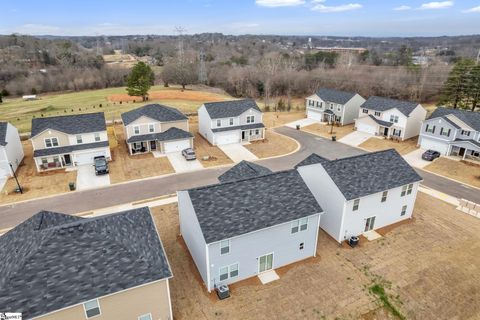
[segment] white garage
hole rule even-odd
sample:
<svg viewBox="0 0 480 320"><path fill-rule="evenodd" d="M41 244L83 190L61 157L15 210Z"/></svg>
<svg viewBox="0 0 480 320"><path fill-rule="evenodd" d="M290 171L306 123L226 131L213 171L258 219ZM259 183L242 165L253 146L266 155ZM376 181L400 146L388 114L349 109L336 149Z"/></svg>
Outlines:
<svg viewBox="0 0 480 320"><path fill-rule="evenodd" d="M368 117L362 117L364 118L357 119L356 122L355 126L357 130L358 131L368 133L374 135L378 132L378 124L374 121Z"/></svg>
<svg viewBox="0 0 480 320"><path fill-rule="evenodd" d="M420 148L427 150L431 149L432 150L440 152L442 155L446 155L448 150L448 144L432 139L427 139L429 138L422 137L420 143Z"/></svg>
<svg viewBox="0 0 480 320"><path fill-rule="evenodd" d="M322 121L322 116L323 114L324 113L313 110L308 109L307 112L307 118L318 121Z"/></svg>
<svg viewBox="0 0 480 320"><path fill-rule="evenodd" d="M92 151L81 153L76 153L75 155L75 159L76 165L80 165L93 164L93 161L94 157L101 156L109 157L106 150L95 150L97 151Z"/></svg>
<svg viewBox="0 0 480 320"><path fill-rule="evenodd" d="M229 144L236 143L240 142L239 134L240 133L237 131L232 132L214 133L215 144L218 145Z"/></svg>
<svg viewBox="0 0 480 320"><path fill-rule="evenodd" d="M181 151L187 148L191 148L190 139L185 139L183 140L178 140L166 142L164 142L164 153L169 153Z"/></svg>

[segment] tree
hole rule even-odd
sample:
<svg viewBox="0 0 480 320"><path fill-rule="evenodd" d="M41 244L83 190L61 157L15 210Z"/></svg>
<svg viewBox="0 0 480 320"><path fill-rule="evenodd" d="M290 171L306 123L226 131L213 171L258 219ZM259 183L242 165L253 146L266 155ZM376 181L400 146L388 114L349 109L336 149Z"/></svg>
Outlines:
<svg viewBox="0 0 480 320"><path fill-rule="evenodd" d="M471 68L469 77L467 83L467 90L469 98L468 104L471 111L475 111L477 109L475 108L480 108L480 64L476 64Z"/></svg>
<svg viewBox="0 0 480 320"><path fill-rule="evenodd" d="M141 96L143 101L145 101L148 94L149 89L154 83L155 76L153 70L148 65L143 62L139 62L133 67L131 72L127 78L127 91L130 96Z"/></svg>
<svg viewBox="0 0 480 320"><path fill-rule="evenodd" d="M162 80L167 84L171 83L181 85L183 91L187 85L196 83L198 79L196 69L193 63L177 61L178 62L168 64L164 66L161 76Z"/></svg>
<svg viewBox="0 0 480 320"><path fill-rule="evenodd" d="M0 103L3 103L2 95L0 92Z"/></svg>
<svg viewBox="0 0 480 320"><path fill-rule="evenodd" d="M452 108L464 107L465 100L467 96L468 86L470 76L470 72L475 63L472 59L460 59L455 65L449 74L448 78L444 84L443 95L443 102L454 107Z"/></svg>

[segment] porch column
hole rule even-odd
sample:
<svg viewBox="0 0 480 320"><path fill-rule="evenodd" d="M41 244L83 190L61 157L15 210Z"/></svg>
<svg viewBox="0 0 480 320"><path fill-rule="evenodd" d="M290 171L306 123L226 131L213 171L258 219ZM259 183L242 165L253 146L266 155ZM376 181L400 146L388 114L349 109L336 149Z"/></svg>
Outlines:
<svg viewBox="0 0 480 320"><path fill-rule="evenodd" d="M131 143L127 143L127 145L129 152L130 155L133 155L132 150L132 144Z"/></svg>
<svg viewBox="0 0 480 320"><path fill-rule="evenodd" d="M448 156L452 155L451 154L452 145L448 145L447 151L446 154Z"/></svg>
<svg viewBox="0 0 480 320"><path fill-rule="evenodd" d="M262 131L262 139L265 139L265 130L267 129L263 128Z"/></svg>
<svg viewBox="0 0 480 320"><path fill-rule="evenodd" d="M467 152L468 152L468 150L466 147L465 150L462 160L465 160Z"/></svg>
<svg viewBox="0 0 480 320"><path fill-rule="evenodd" d="M150 152L151 152L150 146L151 148L150 141L146 141L147 147L147 151Z"/></svg>

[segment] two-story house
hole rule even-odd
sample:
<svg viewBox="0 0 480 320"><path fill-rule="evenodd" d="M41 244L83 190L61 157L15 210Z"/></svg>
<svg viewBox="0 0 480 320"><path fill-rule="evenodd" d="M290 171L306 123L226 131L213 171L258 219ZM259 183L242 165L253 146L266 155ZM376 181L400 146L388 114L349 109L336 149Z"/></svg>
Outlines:
<svg viewBox="0 0 480 320"><path fill-rule="evenodd" d="M306 98L306 112L307 118L322 122L335 123L342 125L353 123L358 116L360 106L365 102L365 99L356 93L325 88L320 88L315 94Z"/></svg>
<svg viewBox="0 0 480 320"><path fill-rule="evenodd" d="M248 99L243 100L238 100L218 102L206 103L201 106L198 111L199 133L213 145L218 145L245 142L264 139L265 135L265 127L263 124L263 114L254 100Z"/></svg>
<svg viewBox="0 0 480 320"><path fill-rule="evenodd" d="M11 124L7 122L0 122L0 180L9 177L13 176L12 170L15 172L23 159L24 155L22 144L18 132L17 128Z"/></svg>
<svg viewBox="0 0 480 320"><path fill-rule="evenodd" d="M173 319L170 296L169 281L173 276L160 238L148 206L113 214L87 218L46 211L41 211L6 233L0 237L0 308L5 311L22 313L23 319L60 320L97 319L101 320L122 319L154 320L159 319Z"/></svg>
<svg viewBox="0 0 480 320"><path fill-rule="evenodd" d="M443 107L438 107L432 114L428 120L424 121L422 125L418 143L422 149L431 149L439 152L444 155L461 157L463 159L468 159L480 161L480 113L457 109L451 109Z"/></svg>
<svg viewBox="0 0 480 320"><path fill-rule="evenodd" d="M369 231L384 227L409 218L412 214L419 184L422 179L394 149L392 149L335 160L329 160L317 155L313 154L297 165L297 170L325 212L320 223L321 228L337 241L340 242Z"/></svg>
<svg viewBox="0 0 480 320"><path fill-rule="evenodd" d="M320 216L322 209L297 171L289 170L187 190L177 192L180 224L180 231L206 287L209 292L219 285L233 283L316 255Z"/></svg>
<svg viewBox="0 0 480 320"><path fill-rule="evenodd" d="M388 138L392 137L401 140L405 140L419 135L421 124L426 117L427 112L419 103L412 102L373 96L360 106L358 118L355 123L355 128L359 131L374 135L383 136Z"/></svg>
<svg viewBox="0 0 480 320"><path fill-rule="evenodd" d="M103 112L85 114L39 118L32 119L31 138L30 138L33 148L33 155L37 170L42 171L82 165L93 164L94 157L99 156L105 156L109 161L111 157L105 119Z"/></svg>
<svg viewBox="0 0 480 320"><path fill-rule="evenodd" d="M193 147L193 135L189 132L188 117L175 108L158 104L150 104L121 114L124 127L125 138L130 154L139 154L156 151L164 153L178 152Z"/></svg>

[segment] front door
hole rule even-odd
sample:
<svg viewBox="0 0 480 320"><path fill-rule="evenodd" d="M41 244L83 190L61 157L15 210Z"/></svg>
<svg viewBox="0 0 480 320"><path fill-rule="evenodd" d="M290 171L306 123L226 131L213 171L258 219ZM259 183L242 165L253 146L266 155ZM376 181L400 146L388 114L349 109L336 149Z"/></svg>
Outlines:
<svg viewBox="0 0 480 320"><path fill-rule="evenodd" d="M242 141L246 139L246 131L242 131Z"/></svg>
<svg viewBox="0 0 480 320"><path fill-rule="evenodd" d="M384 136L388 136L388 130L389 130L386 126L384 129L384 133L383 134Z"/></svg>
<svg viewBox="0 0 480 320"><path fill-rule="evenodd" d="M463 157L465 154L465 150L467 149L463 148L460 148L459 152L459 156Z"/></svg>
<svg viewBox="0 0 480 320"><path fill-rule="evenodd" d="M365 227L364 231L366 232L372 230L373 230L375 221L375 216L373 217L371 217L365 220L366 221L365 226Z"/></svg>
<svg viewBox="0 0 480 320"><path fill-rule="evenodd" d="M272 269L273 267L273 253L269 254L259 257L259 273L261 273Z"/></svg>
<svg viewBox="0 0 480 320"><path fill-rule="evenodd" d="M70 166L72 164L71 161L71 156L69 154L65 154L67 155L64 155L64 159L65 163L66 166Z"/></svg>
<svg viewBox="0 0 480 320"><path fill-rule="evenodd" d="M150 141L150 148L152 151L156 150L156 141L154 140L152 141Z"/></svg>

